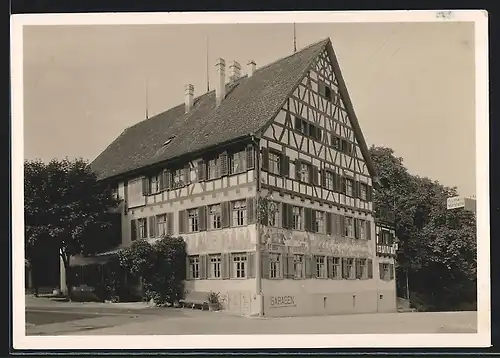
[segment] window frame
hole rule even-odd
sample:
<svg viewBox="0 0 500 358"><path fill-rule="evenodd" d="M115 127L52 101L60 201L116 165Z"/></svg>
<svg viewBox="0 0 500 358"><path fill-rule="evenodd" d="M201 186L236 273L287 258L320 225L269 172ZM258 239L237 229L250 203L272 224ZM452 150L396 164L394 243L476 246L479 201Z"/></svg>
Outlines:
<svg viewBox="0 0 500 358"><path fill-rule="evenodd" d="M210 279L221 279L222 277L222 255L218 254L210 254L212 255L208 255L209 268L208 277Z"/></svg>
<svg viewBox="0 0 500 358"><path fill-rule="evenodd" d="M222 228L222 206L219 202L219 204L215 204L211 205L208 206L208 212L209 230L217 230ZM218 208L217 211L214 211L214 208Z"/></svg>
<svg viewBox="0 0 500 358"><path fill-rule="evenodd" d="M247 255L244 253L233 253L235 254L231 254L231 263L232 267L231 274L232 272L231 278L236 279L242 279L247 278L248 271L247 268Z"/></svg>
<svg viewBox="0 0 500 358"><path fill-rule="evenodd" d="M168 234L168 225L167 220L168 220L166 212L162 214L160 214L156 215L156 228L157 236L160 237L166 237ZM160 220L163 219L165 220Z"/></svg>
<svg viewBox="0 0 500 358"><path fill-rule="evenodd" d="M318 255L319 256L315 256L316 265L315 270L316 268L316 278L323 279L327 278L328 277L327 272L326 262L327 262L326 256Z"/></svg>
<svg viewBox="0 0 500 358"><path fill-rule="evenodd" d="M198 255L191 255L193 256L188 256L189 264L189 279L193 280L200 279L200 256Z"/></svg>
<svg viewBox="0 0 500 358"><path fill-rule="evenodd" d="M246 211L248 210L246 200L237 200L231 202L231 219L232 227L241 227L247 225L248 212ZM241 206L235 207L238 202ZM235 215L236 212L236 217ZM240 216L241 213L241 218Z"/></svg>
<svg viewBox="0 0 500 358"><path fill-rule="evenodd" d="M199 226L200 223L199 212L198 208L190 208L192 209L187 209L188 225L187 230L188 233L193 233L198 232L200 231Z"/></svg>

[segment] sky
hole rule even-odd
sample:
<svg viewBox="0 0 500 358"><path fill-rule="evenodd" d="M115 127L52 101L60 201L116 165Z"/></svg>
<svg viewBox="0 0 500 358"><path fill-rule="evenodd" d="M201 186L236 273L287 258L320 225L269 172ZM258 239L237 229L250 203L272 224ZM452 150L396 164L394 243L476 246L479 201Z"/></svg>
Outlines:
<svg viewBox="0 0 500 358"><path fill-rule="evenodd" d="M195 88L195 97L207 91L207 46L208 50L208 83L214 82L216 59L237 60L245 68L248 60L254 60L259 67L293 53L293 24L196 24L192 25L142 25L24 26L24 158L48 161L53 158L71 158L82 157L91 161L101 152L126 128L144 119L146 108L151 116L184 102L184 86L190 82ZM465 22L431 23L316 23L295 25L298 50L322 39L330 37L367 144L392 148L412 174L428 177L448 186L457 186L460 195L475 196L475 125L474 24Z"/></svg>

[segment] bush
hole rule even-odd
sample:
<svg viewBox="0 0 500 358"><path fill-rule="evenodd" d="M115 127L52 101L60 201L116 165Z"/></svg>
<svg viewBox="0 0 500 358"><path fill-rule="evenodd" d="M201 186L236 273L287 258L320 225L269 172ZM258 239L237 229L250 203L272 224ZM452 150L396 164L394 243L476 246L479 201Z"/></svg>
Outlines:
<svg viewBox="0 0 500 358"><path fill-rule="evenodd" d="M130 247L122 250L118 253L121 266L127 269L130 274L140 277L145 300L149 300L153 299L156 304L162 305L168 302L172 303L182 298L184 293L184 280L186 276L185 268L186 264L186 245L182 238L166 237L155 243L151 244L144 240L134 241Z"/></svg>

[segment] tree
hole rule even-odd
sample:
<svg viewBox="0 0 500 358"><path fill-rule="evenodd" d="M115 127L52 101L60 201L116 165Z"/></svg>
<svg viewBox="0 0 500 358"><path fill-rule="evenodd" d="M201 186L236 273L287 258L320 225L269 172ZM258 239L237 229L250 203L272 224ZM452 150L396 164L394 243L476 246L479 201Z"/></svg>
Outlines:
<svg viewBox="0 0 500 358"><path fill-rule="evenodd" d="M99 251L107 241L102 239L110 232L111 224L108 209L117 206L118 201L112 197L110 186L103 182L99 181L91 170L87 162L82 159L78 159L71 161L67 159L59 160L55 159L46 164L38 160L32 161L25 161L24 171L25 181L25 237L26 257L29 261L41 250L45 247L56 248L68 273L70 257L79 254L91 254ZM71 291L71 275L66 275L66 283Z"/></svg>
<svg viewBox="0 0 500 358"><path fill-rule="evenodd" d="M403 159L395 156L393 149L373 146L370 150L381 184L374 194L375 206L384 206L395 212L395 227L400 249L397 258L397 280L398 288L406 287L407 274L409 278L412 296L428 309L443 310L455 309L465 302L475 301L476 283L476 226L474 214L460 210L446 210L446 198L457 195L456 188L445 187L438 182L410 174L403 164Z"/></svg>

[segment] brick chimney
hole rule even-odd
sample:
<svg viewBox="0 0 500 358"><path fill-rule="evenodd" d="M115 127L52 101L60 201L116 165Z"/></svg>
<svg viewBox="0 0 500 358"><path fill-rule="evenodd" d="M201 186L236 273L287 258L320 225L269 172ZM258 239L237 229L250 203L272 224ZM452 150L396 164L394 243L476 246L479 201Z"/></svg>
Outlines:
<svg viewBox="0 0 500 358"><path fill-rule="evenodd" d="M241 65L236 61L231 61L229 65L229 82L231 82L235 81L240 78L241 74Z"/></svg>
<svg viewBox="0 0 500 358"><path fill-rule="evenodd" d="M185 113L187 113L192 109L194 102L194 86L191 84L187 84L185 87Z"/></svg>
<svg viewBox="0 0 500 358"><path fill-rule="evenodd" d="M247 73L248 77L251 77L254 73L256 69L256 64L254 60L250 60L247 65Z"/></svg>
<svg viewBox="0 0 500 358"><path fill-rule="evenodd" d="M218 106L222 102L225 97L225 63L224 59L220 58L219 58L216 63L216 74L217 72L216 79L216 86L215 90L216 94L216 102Z"/></svg>

